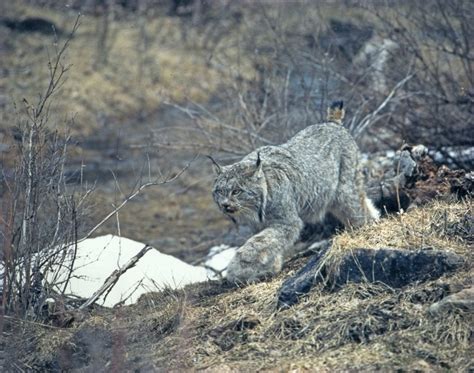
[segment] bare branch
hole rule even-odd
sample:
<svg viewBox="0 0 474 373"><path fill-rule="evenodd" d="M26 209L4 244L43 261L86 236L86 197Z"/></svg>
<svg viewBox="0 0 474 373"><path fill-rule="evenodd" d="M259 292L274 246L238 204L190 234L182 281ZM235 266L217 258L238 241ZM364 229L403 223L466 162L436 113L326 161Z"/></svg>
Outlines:
<svg viewBox="0 0 474 373"><path fill-rule="evenodd" d="M122 275L135 266L135 264L150 250L154 248L146 244L141 250L126 263L120 268L116 270L105 280L103 285L85 302L79 307L79 310L83 310L93 303L105 292L110 289L116 284L120 277Z"/></svg>
<svg viewBox="0 0 474 373"><path fill-rule="evenodd" d="M373 111L364 117L359 123L355 124L351 131L354 137L357 138L372 124L373 124L378 115L391 101L394 96L401 87L414 76L414 74L410 74L400 81L395 86L378 107Z"/></svg>

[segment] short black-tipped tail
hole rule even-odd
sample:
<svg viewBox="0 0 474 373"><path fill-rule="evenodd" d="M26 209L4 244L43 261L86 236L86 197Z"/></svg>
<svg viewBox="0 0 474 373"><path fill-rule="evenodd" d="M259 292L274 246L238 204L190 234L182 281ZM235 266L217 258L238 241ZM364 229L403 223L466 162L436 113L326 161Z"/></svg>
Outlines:
<svg viewBox="0 0 474 373"><path fill-rule="evenodd" d="M334 122L340 124L342 124L343 118L344 120L345 111L343 106L343 102L344 101L340 100L339 101L335 101L328 107L327 112L327 121L330 122Z"/></svg>

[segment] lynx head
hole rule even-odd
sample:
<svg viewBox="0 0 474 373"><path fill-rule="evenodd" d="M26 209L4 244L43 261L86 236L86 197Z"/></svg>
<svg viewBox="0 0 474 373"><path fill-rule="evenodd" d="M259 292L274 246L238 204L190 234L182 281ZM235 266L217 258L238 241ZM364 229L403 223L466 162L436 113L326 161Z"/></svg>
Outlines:
<svg viewBox="0 0 474 373"><path fill-rule="evenodd" d="M267 188L262 166L262 162L258 153L256 162L249 160L238 162L232 165L221 167L215 161L211 159L215 165L216 177L212 191L214 200L222 212L228 216L236 223L257 224L263 222L266 203L267 192Z"/></svg>

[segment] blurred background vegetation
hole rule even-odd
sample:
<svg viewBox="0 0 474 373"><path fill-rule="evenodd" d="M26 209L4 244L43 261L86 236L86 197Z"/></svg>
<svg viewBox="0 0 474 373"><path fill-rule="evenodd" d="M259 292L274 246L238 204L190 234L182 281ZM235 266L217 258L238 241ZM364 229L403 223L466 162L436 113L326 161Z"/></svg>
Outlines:
<svg viewBox="0 0 474 373"><path fill-rule="evenodd" d="M282 142L304 127L324 119L328 102L343 98L347 110L346 125L353 133L364 152L395 150L405 143L426 145L435 156L452 167L472 168L474 135L474 76L473 72L474 6L470 0L394 1L317 1L95 0L61 2L45 0L23 0L0 3L0 158L2 165L2 199L5 204L8 180L12 178L20 156L28 108L44 92L50 80L48 65L57 48L66 41L78 15L80 24L60 62L68 69L49 102L45 127L45 144L52 134L67 134L68 150L64 166L65 184L72 194L94 189L84 213L87 217L77 229L86 232L131 194L149 175L173 176L199 154L183 175L171 184L145 190L94 233L112 232L153 244L159 249L192 262L201 257L214 242L219 242L230 227L214 207L209 193L213 170L204 155L211 154L224 163L235 160L258 146Z"/></svg>

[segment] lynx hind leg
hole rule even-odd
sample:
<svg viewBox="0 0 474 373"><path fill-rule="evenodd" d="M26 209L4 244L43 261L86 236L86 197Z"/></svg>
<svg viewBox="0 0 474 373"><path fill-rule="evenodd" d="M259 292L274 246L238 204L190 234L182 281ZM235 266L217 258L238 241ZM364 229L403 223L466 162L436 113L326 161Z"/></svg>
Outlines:
<svg viewBox="0 0 474 373"><path fill-rule="evenodd" d="M367 214L371 220L376 221L380 219L380 212L374 205L371 199L366 196L365 197L364 201L365 207Z"/></svg>
<svg viewBox="0 0 474 373"><path fill-rule="evenodd" d="M364 177L359 165L359 157L357 148L349 148L341 161L341 166L337 191L335 201L333 201L330 211L335 216L347 227L358 227L369 222L378 220L380 214L373 204L371 200L366 196L364 182Z"/></svg>

